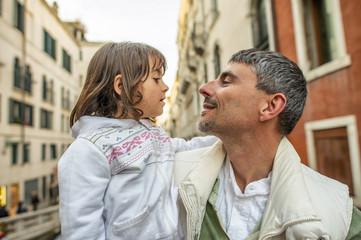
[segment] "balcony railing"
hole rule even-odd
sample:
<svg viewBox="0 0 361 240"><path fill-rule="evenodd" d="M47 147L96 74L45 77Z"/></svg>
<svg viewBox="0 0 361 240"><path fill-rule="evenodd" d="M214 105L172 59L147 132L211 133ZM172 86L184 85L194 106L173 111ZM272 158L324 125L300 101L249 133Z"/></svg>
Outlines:
<svg viewBox="0 0 361 240"><path fill-rule="evenodd" d="M6 236L8 240L25 240L37 238L47 233L52 232L60 232L59 207L56 205L35 211L29 212L14 216L10 217L0 218L0 230L5 232Z"/></svg>

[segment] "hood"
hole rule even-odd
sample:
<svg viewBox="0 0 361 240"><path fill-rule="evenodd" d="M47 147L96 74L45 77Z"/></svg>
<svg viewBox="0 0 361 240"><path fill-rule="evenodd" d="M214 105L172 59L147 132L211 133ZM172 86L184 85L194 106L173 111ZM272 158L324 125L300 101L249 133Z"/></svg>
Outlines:
<svg viewBox="0 0 361 240"><path fill-rule="evenodd" d="M114 128L127 129L134 126L138 124L138 122L132 119L119 119L103 117L93 116L83 116L74 124L71 130L71 135L72 137L77 138L79 135L84 134L90 131L94 131L98 129L105 128ZM150 127L152 124L150 120L145 119L141 119L140 122L145 125Z"/></svg>

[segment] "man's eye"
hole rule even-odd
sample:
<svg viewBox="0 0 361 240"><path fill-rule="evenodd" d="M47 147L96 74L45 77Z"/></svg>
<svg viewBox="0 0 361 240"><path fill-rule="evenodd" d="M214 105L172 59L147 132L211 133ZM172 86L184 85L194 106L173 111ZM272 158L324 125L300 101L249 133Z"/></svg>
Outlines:
<svg viewBox="0 0 361 240"><path fill-rule="evenodd" d="M230 83L230 82L226 80L222 80L222 83L221 81L222 85L226 85Z"/></svg>

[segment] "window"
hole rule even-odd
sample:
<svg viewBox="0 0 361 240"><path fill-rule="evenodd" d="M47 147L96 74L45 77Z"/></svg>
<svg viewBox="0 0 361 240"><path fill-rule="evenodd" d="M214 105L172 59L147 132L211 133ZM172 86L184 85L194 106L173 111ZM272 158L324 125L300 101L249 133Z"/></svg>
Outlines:
<svg viewBox="0 0 361 240"><path fill-rule="evenodd" d="M33 124L33 107L29 105L26 105L25 103L24 108L24 125L28 125L32 126Z"/></svg>
<svg viewBox="0 0 361 240"><path fill-rule="evenodd" d="M24 6L21 4L16 0L15 0L14 13L14 26L23 33L24 31Z"/></svg>
<svg viewBox="0 0 361 240"><path fill-rule="evenodd" d="M355 116L344 116L335 118L309 122L305 124L308 158L309 166L325 175L335 179L348 185L356 206L361 207L361 180L360 165L359 146L357 133L357 126Z"/></svg>
<svg viewBox="0 0 361 240"><path fill-rule="evenodd" d="M65 92L64 87L61 87L61 105L63 109L65 105Z"/></svg>
<svg viewBox="0 0 361 240"><path fill-rule="evenodd" d="M305 75L307 80L312 80L329 73L350 65L351 61L349 56L346 53L343 26L339 0L292 0L293 16L295 27L295 34L298 62Z"/></svg>
<svg viewBox="0 0 361 240"><path fill-rule="evenodd" d="M251 2L251 7L250 14L251 18L252 30L253 44L255 48L263 50L271 50L276 51L276 36L274 28L274 18L273 1L263 0L256 0Z"/></svg>
<svg viewBox="0 0 361 240"><path fill-rule="evenodd" d="M11 149L11 163L12 165L16 165L18 160L18 143L11 143L10 147Z"/></svg>
<svg viewBox="0 0 361 240"><path fill-rule="evenodd" d="M82 87L83 85L83 75L79 75L79 87Z"/></svg>
<svg viewBox="0 0 361 240"><path fill-rule="evenodd" d="M25 197L24 201L25 205L30 205L31 203L31 197L33 193L38 193L38 179L33 179L25 182L25 186L24 199Z"/></svg>
<svg viewBox="0 0 361 240"><path fill-rule="evenodd" d="M66 105L65 109L70 110L70 90L67 90L66 93Z"/></svg>
<svg viewBox="0 0 361 240"><path fill-rule="evenodd" d="M218 11L218 7L217 0L211 0L211 7L212 11L218 12L216 11Z"/></svg>
<svg viewBox="0 0 361 240"><path fill-rule="evenodd" d="M44 36L44 51L50 56L54 59L56 59L56 42L52 36L45 30L43 30Z"/></svg>
<svg viewBox="0 0 361 240"><path fill-rule="evenodd" d="M31 93L31 88L32 78L32 74L30 68L30 67L28 64L25 69L24 87L24 89L23 90L29 93Z"/></svg>
<svg viewBox="0 0 361 240"><path fill-rule="evenodd" d="M219 14L218 9L218 5L217 0L211 0L211 21L212 21L211 25L213 25L215 22Z"/></svg>
<svg viewBox="0 0 361 240"><path fill-rule="evenodd" d="M53 85L53 80L48 81L46 78L45 74L43 77L42 84L42 99L50 103L54 103L53 94L54 96Z"/></svg>
<svg viewBox="0 0 361 240"><path fill-rule="evenodd" d="M70 90L65 90L63 86L61 89L61 98L62 108L66 110L70 110Z"/></svg>
<svg viewBox="0 0 361 240"><path fill-rule="evenodd" d="M43 128L48 129L52 129L52 112L42 109L40 111L40 127Z"/></svg>
<svg viewBox="0 0 361 240"><path fill-rule="evenodd" d="M332 60L337 58L337 51L335 41L335 34L332 22L332 17L334 10L331 1L321 0L303 0L304 10L304 24L305 34L307 46L307 55L310 62L310 68L312 69L316 67L329 62Z"/></svg>
<svg viewBox="0 0 361 240"><path fill-rule="evenodd" d="M217 78L218 77L221 71L221 66L220 55L220 51L219 46L220 45L216 44L214 50L214 62L215 78Z"/></svg>
<svg viewBox="0 0 361 240"><path fill-rule="evenodd" d="M42 83L42 98L43 100L47 100L48 98L48 92L47 92L48 90L46 76L43 76Z"/></svg>
<svg viewBox="0 0 361 240"><path fill-rule="evenodd" d="M67 51L63 49L62 51L63 55L62 53L63 57L63 68L64 68L69 72L71 72L71 56L66 52Z"/></svg>
<svg viewBox="0 0 361 240"><path fill-rule="evenodd" d="M51 102L49 103L54 103L54 82L55 81L51 80L50 81L48 92L49 97L50 96L48 100Z"/></svg>
<svg viewBox="0 0 361 240"><path fill-rule="evenodd" d="M268 33L267 21L266 12L265 0L257 0L256 3L255 8L255 12L252 23L254 47L261 50L266 50L269 48Z"/></svg>
<svg viewBox="0 0 361 240"><path fill-rule="evenodd" d="M0 185L0 207L2 207L6 205L7 204L6 199L7 201L7 186L5 185ZM0 4L1 4L1 0L0 0Z"/></svg>
<svg viewBox="0 0 361 240"><path fill-rule="evenodd" d="M28 144L23 144L23 163L26 163L30 161L30 144L26 143Z"/></svg>
<svg viewBox="0 0 361 240"><path fill-rule="evenodd" d="M29 65L26 65L25 70L24 79L22 76L22 68L20 64L20 62L18 58L15 58L14 65L14 87L21 89L29 93L31 93L32 81L32 74Z"/></svg>
<svg viewBox="0 0 361 240"><path fill-rule="evenodd" d="M53 158L53 160L57 158L57 152L56 145L55 144L51 144L50 147L50 156L52 160Z"/></svg>
<svg viewBox="0 0 361 240"><path fill-rule="evenodd" d="M9 108L10 111L9 116L9 123L14 123L27 125L32 126L33 124L33 107L31 106L12 99L10 99L9 102L10 107Z"/></svg>
<svg viewBox="0 0 361 240"><path fill-rule="evenodd" d="M46 197L47 187L46 176L43 176L42 179L42 198L45 199Z"/></svg>
<svg viewBox="0 0 361 240"><path fill-rule="evenodd" d="M21 68L20 63L18 58L15 58L14 65L14 87L22 89L20 88L22 88L21 83Z"/></svg>
<svg viewBox="0 0 361 240"><path fill-rule="evenodd" d="M41 147L41 160L44 161L46 160L46 144L42 144Z"/></svg>
<svg viewBox="0 0 361 240"><path fill-rule="evenodd" d="M66 118L66 132L70 133L70 129L69 124L70 120L69 116L67 117Z"/></svg>
<svg viewBox="0 0 361 240"><path fill-rule="evenodd" d="M61 114L61 127L60 125L61 129L60 127L62 133L63 131L64 133L64 116L65 115Z"/></svg>

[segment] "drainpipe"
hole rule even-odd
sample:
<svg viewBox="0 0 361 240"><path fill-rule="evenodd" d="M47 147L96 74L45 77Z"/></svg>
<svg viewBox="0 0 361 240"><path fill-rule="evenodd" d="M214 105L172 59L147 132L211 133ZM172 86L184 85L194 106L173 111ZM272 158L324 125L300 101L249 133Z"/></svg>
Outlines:
<svg viewBox="0 0 361 240"><path fill-rule="evenodd" d="M20 138L20 145L22 148L22 154L21 155L23 158L22 160L24 160L24 154L25 142L25 124L24 120L25 116L25 100L26 96L25 91L26 65L26 20L27 4L27 0L24 0L24 18L23 25L22 46L22 65L20 77L21 77L21 82L22 94L21 93L22 100L21 98L22 106L21 111L22 117L21 121Z"/></svg>

